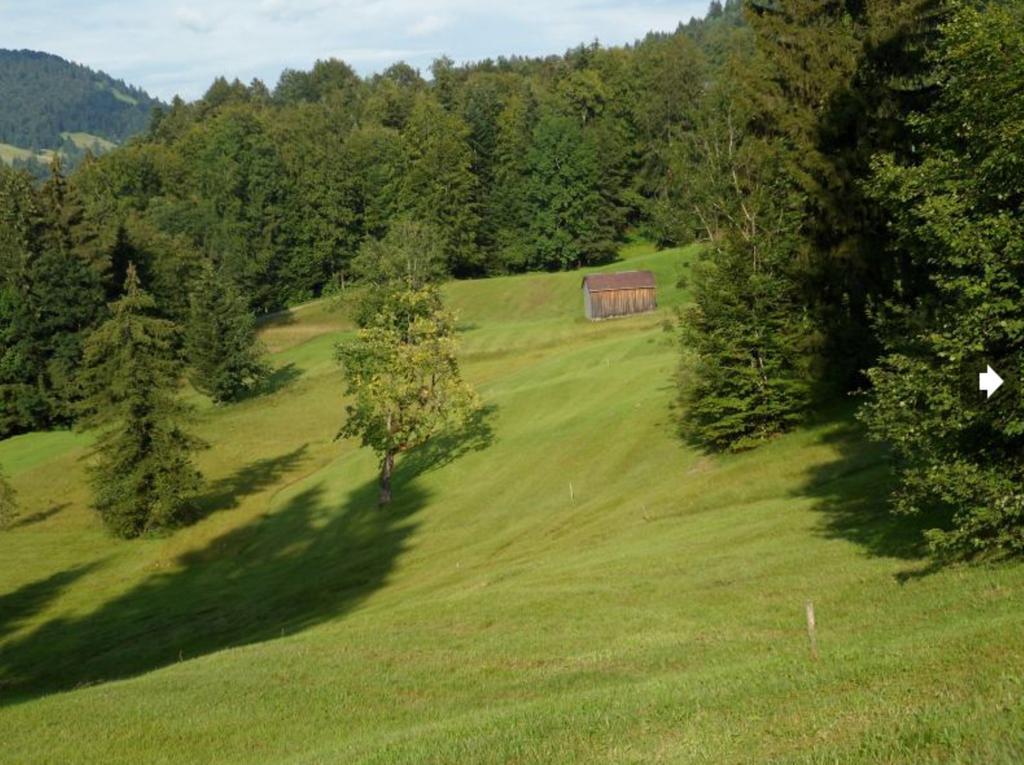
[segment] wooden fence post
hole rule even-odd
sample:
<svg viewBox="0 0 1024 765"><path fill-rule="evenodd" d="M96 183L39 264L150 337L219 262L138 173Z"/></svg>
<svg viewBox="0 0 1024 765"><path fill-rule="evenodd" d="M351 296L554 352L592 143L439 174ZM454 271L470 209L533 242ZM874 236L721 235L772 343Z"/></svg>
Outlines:
<svg viewBox="0 0 1024 765"><path fill-rule="evenodd" d="M806 603L806 611L807 629L810 645L811 656L813 660L818 660L819 656L816 640L816 626L813 602L809 600Z"/></svg>

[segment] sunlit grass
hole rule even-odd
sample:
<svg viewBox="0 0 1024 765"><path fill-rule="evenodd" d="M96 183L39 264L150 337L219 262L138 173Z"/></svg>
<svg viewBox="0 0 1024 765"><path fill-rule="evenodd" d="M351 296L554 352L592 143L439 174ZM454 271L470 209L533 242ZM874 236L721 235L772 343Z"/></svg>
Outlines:
<svg viewBox="0 0 1024 765"><path fill-rule="evenodd" d="M687 297L674 284L693 251L660 252L635 242L615 268L654 268L659 281L658 314L593 324L583 320L579 272L451 283L448 298L460 315L464 368L490 409L469 438L411 455L398 467L395 506L382 513L374 505L374 459L354 444L332 440L344 415L332 345L353 326L329 301L320 301L263 326L281 376L276 391L232 407L204 407L197 428L212 446L200 459L210 482L201 520L167 538L125 543L108 538L86 505L79 436L41 433L0 443L0 454L25 502L25 522L0 540L0 762L504 762L1019 762L1024 756L1024 571L1017 565L932 571L921 553L916 528L885 513L886 473L878 450L864 443L846 408L753 453L710 458L680 444L671 412L676 339L662 325ZM804 622L804 601L815 602L821 659L811 661Z"/></svg>

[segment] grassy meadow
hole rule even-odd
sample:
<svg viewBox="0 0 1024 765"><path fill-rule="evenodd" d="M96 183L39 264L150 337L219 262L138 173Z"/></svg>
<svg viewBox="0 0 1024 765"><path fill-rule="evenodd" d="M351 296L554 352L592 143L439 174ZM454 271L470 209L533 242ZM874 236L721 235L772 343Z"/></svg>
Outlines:
<svg viewBox="0 0 1024 765"><path fill-rule="evenodd" d="M328 299L268 319L262 333L277 370L266 392L234 406L216 408L200 399L196 431L211 444L200 458L208 483L196 522L168 537L122 543L109 537L88 507L82 458L89 441L72 432L30 434L0 442L0 458L22 499L22 521L0 537L0 761L14 763L441 763L1024 762L1024 566L932 568L922 553L917 526L887 515L884 454L864 441L848 406L755 452L711 457L681 444L673 420L675 337L664 325L687 295L675 284L695 252L634 245L609 269L652 268L658 276L660 309L656 314L598 323L583 320L579 273L539 274L453 283L446 292L460 319L463 370L488 406L467 431L406 456L399 461L392 507L376 508L375 459L355 443L333 440L343 418L342 383L332 346L353 328ZM803 612L807 599L816 605L820 659L811 659Z"/></svg>
<svg viewBox="0 0 1024 765"><path fill-rule="evenodd" d="M51 149L44 149L36 151L5 143L0 143L0 161L10 165L16 160L24 161L34 158L45 165L51 162L55 152ZM115 143L101 137L84 132L61 132L62 137L71 141L77 148L90 151L97 155L107 152L116 147Z"/></svg>

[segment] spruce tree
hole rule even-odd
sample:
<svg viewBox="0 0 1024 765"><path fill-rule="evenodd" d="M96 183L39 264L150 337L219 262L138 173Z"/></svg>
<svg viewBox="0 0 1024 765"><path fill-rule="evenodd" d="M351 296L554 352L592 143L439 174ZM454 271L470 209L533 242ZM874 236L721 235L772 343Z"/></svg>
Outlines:
<svg viewBox="0 0 1024 765"><path fill-rule="evenodd" d="M781 166L779 146L753 134L751 109L736 98L743 95L750 69L737 61L730 74L703 98L692 130L680 135L679 158L693 184L678 191L679 220L708 244L694 270L693 303L684 313L680 381L684 434L705 447L733 450L749 448L797 424L808 407L812 390L817 333L805 304L799 265L804 259L800 195Z"/></svg>
<svg viewBox="0 0 1024 765"><path fill-rule="evenodd" d="M186 355L191 368L190 380L197 389L218 403L235 401L256 388L268 376L269 370L263 358L264 351L256 336L256 322L243 297L230 279L207 264L199 275L191 297L189 320L186 335Z"/></svg>
<svg viewBox="0 0 1024 765"><path fill-rule="evenodd" d="M914 162L901 162L897 154L877 157L871 194L889 210L895 253L908 262L908 278L897 284L895 297L880 310L877 324L886 352L868 375L874 387L861 415L873 436L892 446L898 482L893 501L896 512L930 518L929 542L938 556L967 558L982 554L1024 554L1024 407L1021 380L1024 366L1024 102L1024 10L1018 5L993 3L980 9L964 4L944 30L944 38L936 56L936 75L943 89L930 110L911 119L918 143ZM1007 381L990 399L979 389L979 377L990 366Z"/></svg>
<svg viewBox="0 0 1024 765"><path fill-rule="evenodd" d="M446 113L439 104L426 94L417 99L404 134L406 170L399 196L400 209L409 217L433 225L445 235L445 248L452 271L462 275L480 273L482 266L478 238L480 221L477 201L478 180L473 171L473 153L468 142L470 134L468 126L459 117Z"/></svg>
<svg viewBox="0 0 1024 765"><path fill-rule="evenodd" d="M183 429L189 410L177 397L183 367L176 354L178 330L171 321L155 317L155 300L141 288L135 266L129 266L123 297L111 307L112 316L95 331L86 344L85 365L89 396L81 405L84 427L96 433L95 462L90 468L94 507L112 532L125 538L175 526L186 518L202 479L191 458L202 443Z"/></svg>
<svg viewBox="0 0 1024 765"><path fill-rule="evenodd" d="M529 173L526 189L530 208L531 266L549 269L561 269L606 262L614 257L616 232L614 226L615 210L601 194L601 163L592 134L584 130L576 118L562 115L549 105L534 129L532 146L528 155Z"/></svg>
<svg viewBox="0 0 1024 765"><path fill-rule="evenodd" d="M491 269L500 271L525 269L530 259L529 227L531 212L527 197L529 170L527 158L531 143L535 104L524 87L512 93L504 107L497 117L493 175L494 179L493 187L485 202L485 211L493 230L497 262Z"/></svg>
<svg viewBox="0 0 1024 765"><path fill-rule="evenodd" d="M93 253L88 227L69 224L63 178L55 176L41 194L34 191L25 176L0 168L0 262L2 269L0 291L0 434L67 423L71 419L74 402L81 397L76 373L81 360L83 339L101 319L104 298L100 274L90 261Z"/></svg>

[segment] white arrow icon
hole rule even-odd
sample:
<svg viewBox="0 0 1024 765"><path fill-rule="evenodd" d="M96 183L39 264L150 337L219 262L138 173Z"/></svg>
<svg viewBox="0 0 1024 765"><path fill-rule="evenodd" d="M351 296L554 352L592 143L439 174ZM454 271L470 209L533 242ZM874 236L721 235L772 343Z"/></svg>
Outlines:
<svg viewBox="0 0 1024 765"><path fill-rule="evenodd" d="M991 366L987 365L987 372L979 374L979 390L986 392L986 399L990 398L999 388L1004 382L997 372L994 371Z"/></svg>

